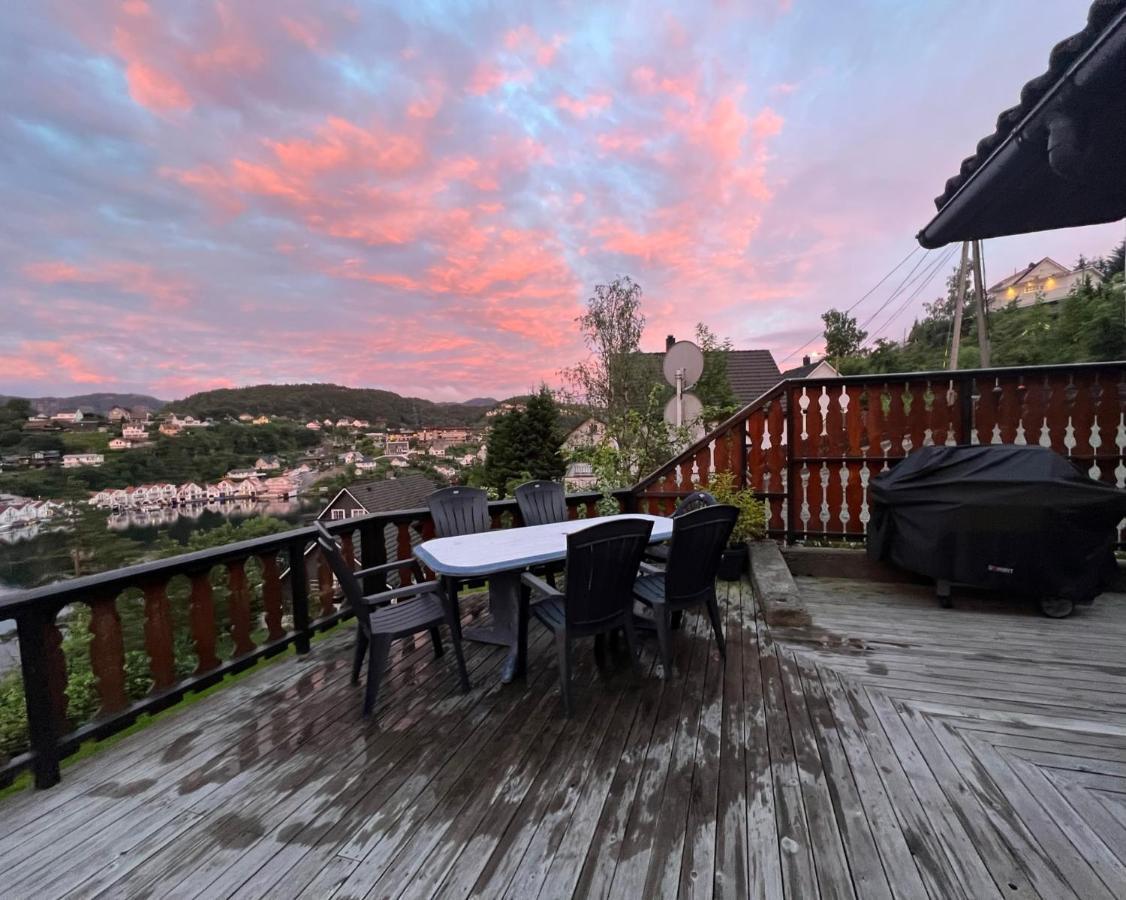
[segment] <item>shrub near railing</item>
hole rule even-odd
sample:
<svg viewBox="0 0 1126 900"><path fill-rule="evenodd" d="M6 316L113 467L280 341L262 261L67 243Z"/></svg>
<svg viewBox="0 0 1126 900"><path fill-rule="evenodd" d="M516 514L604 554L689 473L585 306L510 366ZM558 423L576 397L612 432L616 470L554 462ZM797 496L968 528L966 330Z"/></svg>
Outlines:
<svg viewBox="0 0 1126 900"><path fill-rule="evenodd" d="M312 635L339 622L351 613L339 603L331 571L314 547L316 529L304 528L59 583L0 600L0 621L16 621L21 674L0 684L0 786L29 768L39 788L58 783L61 762L87 741L102 739L131 725L137 718L175 705L189 693L200 691L293 646L298 653L308 653ZM388 512L325 524L340 537L344 555L368 567L411 556L414 543L434 535L427 509ZM514 500L490 503L494 529L521 524ZM570 516L597 514L598 493L567 495ZM121 610L127 602L139 605L142 625L131 637L123 627ZM381 577L368 577L364 589L372 593L387 585ZM629 491L620 492L621 506L629 508ZM410 569L404 565L399 577L410 579Z"/></svg>

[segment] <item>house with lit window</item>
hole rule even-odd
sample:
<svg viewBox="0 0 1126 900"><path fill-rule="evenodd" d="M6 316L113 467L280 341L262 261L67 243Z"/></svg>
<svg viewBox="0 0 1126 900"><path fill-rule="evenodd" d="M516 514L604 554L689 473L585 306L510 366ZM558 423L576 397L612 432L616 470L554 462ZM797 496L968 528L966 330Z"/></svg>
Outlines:
<svg viewBox="0 0 1126 900"><path fill-rule="evenodd" d="M1037 302L1056 302L1064 298L1085 279L1090 279L1093 284L1102 280L1102 274L1092 266L1084 266L1071 269L1046 256L1038 262L1031 262L1025 267L993 285L986 293L991 308L999 308L1013 304L1019 307L1031 306Z"/></svg>

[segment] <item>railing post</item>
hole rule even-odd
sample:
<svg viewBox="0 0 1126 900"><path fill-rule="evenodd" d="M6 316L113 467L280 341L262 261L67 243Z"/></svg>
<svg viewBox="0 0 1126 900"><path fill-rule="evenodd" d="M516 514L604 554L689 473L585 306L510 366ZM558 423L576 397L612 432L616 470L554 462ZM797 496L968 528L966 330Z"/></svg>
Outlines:
<svg viewBox="0 0 1126 900"><path fill-rule="evenodd" d="M369 568L385 564L387 560L384 524L365 523L361 528L361 568ZM387 589L385 573L378 573L364 576L363 587L365 595L369 595L381 592Z"/></svg>
<svg viewBox="0 0 1126 900"><path fill-rule="evenodd" d="M785 454L786 478L785 492L786 496L785 501L787 509L785 539L786 544L793 544L797 530L796 525L798 518L797 494L795 478L796 466L794 461L797 438L795 423L796 419L795 410L796 405L794 396L787 385L780 398L786 403L785 416L785 431L786 435Z"/></svg>
<svg viewBox="0 0 1126 900"><path fill-rule="evenodd" d="M747 487L747 470L748 456L747 433L747 420L744 420L738 424L738 441L736 447L736 459L737 473L736 484L741 489Z"/></svg>
<svg viewBox="0 0 1126 900"><path fill-rule="evenodd" d="M308 576L305 566L305 541L301 540L290 544L288 549L290 576L290 587L296 650L300 655L310 652L310 624L308 589Z"/></svg>
<svg viewBox="0 0 1126 900"><path fill-rule="evenodd" d="M973 417L974 412L973 405L973 388L974 380L972 376L962 376L957 379L961 434L958 443L967 445L972 443Z"/></svg>
<svg viewBox="0 0 1126 900"><path fill-rule="evenodd" d="M40 789L50 788L61 781L58 742L61 730L56 695L61 686L56 683L58 678L57 665L51 662L52 655L62 654L58 642L59 638L53 611L48 615L38 611L30 611L20 616L17 621L20 656L28 720L29 743L34 756L32 766L35 786Z"/></svg>

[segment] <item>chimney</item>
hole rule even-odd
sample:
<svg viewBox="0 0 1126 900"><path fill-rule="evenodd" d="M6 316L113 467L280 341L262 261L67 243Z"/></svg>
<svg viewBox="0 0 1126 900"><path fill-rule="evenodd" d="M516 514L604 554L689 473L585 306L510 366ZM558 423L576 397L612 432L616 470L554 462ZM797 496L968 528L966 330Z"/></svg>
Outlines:
<svg viewBox="0 0 1126 900"><path fill-rule="evenodd" d="M802 362L803 366L807 366L811 364L811 359L809 355L804 355Z"/></svg>
<svg viewBox="0 0 1126 900"><path fill-rule="evenodd" d="M666 351L670 349L676 342L676 338L671 334L666 336Z"/></svg>

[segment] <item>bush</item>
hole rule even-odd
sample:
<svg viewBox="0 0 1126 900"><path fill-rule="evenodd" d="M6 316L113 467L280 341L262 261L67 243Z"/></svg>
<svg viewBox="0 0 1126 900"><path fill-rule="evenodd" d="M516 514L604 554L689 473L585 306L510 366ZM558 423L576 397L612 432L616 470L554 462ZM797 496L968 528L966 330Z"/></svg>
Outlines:
<svg viewBox="0 0 1126 900"><path fill-rule="evenodd" d="M766 512L765 503L755 498L752 490L737 488L733 472L720 472L713 475L707 487L718 503L735 506L740 512L729 541L731 545L742 544L749 540L762 540L766 535Z"/></svg>

